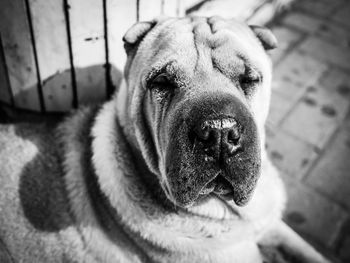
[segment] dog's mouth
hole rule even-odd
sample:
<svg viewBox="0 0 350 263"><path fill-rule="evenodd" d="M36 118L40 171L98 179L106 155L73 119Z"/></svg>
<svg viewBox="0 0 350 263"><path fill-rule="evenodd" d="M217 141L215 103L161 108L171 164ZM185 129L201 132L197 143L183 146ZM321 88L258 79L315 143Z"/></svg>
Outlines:
<svg viewBox="0 0 350 263"><path fill-rule="evenodd" d="M212 193L217 195L221 197L222 199L227 200L233 200L233 195L234 191L233 188L227 180L220 174L219 175L205 185L199 193L199 195L204 196L205 196Z"/></svg>

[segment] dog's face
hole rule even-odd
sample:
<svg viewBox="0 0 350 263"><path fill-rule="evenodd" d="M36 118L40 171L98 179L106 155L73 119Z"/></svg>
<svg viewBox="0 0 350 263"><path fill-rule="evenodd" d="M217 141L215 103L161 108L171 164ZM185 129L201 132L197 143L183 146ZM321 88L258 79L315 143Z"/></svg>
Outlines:
<svg viewBox="0 0 350 263"><path fill-rule="evenodd" d="M128 56L128 60L125 70L126 80L128 87L128 104L127 115L130 121L128 130L135 135L136 144L151 171L157 175L163 190L168 198L175 204L182 207L188 207L212 196L229 201L233 200L239 206L246 204L251 196L260 174L261 154L264 138L264 124L268 110L270 93L271 65L264 49L274 48L276 40L267 29L249 27L233 20L229 21L214 17L209 19L204 18L167 19L154 22L137 24L127 32L124 39Z"/></svg>

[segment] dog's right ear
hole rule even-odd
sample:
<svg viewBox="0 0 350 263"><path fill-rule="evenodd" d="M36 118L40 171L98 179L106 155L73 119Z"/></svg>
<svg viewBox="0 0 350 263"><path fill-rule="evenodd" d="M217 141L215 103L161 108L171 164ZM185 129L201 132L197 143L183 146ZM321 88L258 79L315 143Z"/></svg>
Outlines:
<svg viewBox="0 0 350 263"><path fill-rule="evenodd" d="M135 46L137 46L147 33L153 28L156 23L155 21L150 21L148 22L139 22L133 25L126 33L123 38L124 43L124 47L126 51L127 55Z"/></svg>

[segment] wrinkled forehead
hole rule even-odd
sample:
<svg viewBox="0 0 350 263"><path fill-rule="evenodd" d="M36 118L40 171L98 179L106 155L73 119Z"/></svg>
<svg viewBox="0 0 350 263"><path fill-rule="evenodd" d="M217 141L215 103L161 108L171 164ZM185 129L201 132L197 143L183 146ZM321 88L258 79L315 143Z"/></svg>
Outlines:
<svg viewBox="0 0 350 263"><path fill-rule="evenodd" d="M153 64L161 64L165 61L170 61L175 60L189 71L199 70L216 66L220 66L223 70L227 69L240 70L245 64L249 64L259 68L266 68L266 55L260 43L248 26L235 20L226 20L216 17L209 18L197 17L188 17L190 18L160 20L155 28L147 35L140 48L148 51L149 56L147 60Z"/></svg>

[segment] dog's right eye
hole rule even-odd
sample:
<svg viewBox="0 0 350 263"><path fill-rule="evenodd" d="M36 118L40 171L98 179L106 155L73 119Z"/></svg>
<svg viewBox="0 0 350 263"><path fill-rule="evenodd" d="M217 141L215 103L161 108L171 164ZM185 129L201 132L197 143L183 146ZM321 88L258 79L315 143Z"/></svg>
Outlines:
<svg viewBox="0 0 350 263"><path fill-rule="evenodd" d="M157 75L151 82L149 86L150 91L154 94L158 101L164 101L165 99L170 100L174 94L175 88L176 87L174 83L170 80L168 75L164 73L160 73L162 74Z"/></svg>
<svg viewBox="0 0 350 263"><path fill-rule="evenodd" d="M168 76L164 73L162 73L155 77L152 81L152 87L155 86L163 86L170 85L170 82Z"/></svg>
<svg viewBox="0 0 350 263"><path fill-rule="evenodd" d="M256 87L258 85L261 83L262 79L260 75L257 71L252 70L248 70L250 71L245 72L245 74L240 77L239 82L240 80L240 85L245 95L250 96Z"/></svg>
<svg viewBox="0 0 350 263"><path fill-rule="evenodd" d="M175 86L175 84L169 78L169 77L166 73L162 73L158 75L151 81L150 85L150 89L153 90L155 90L159 92L166 92L172 90L174 90Z"/></svg>

